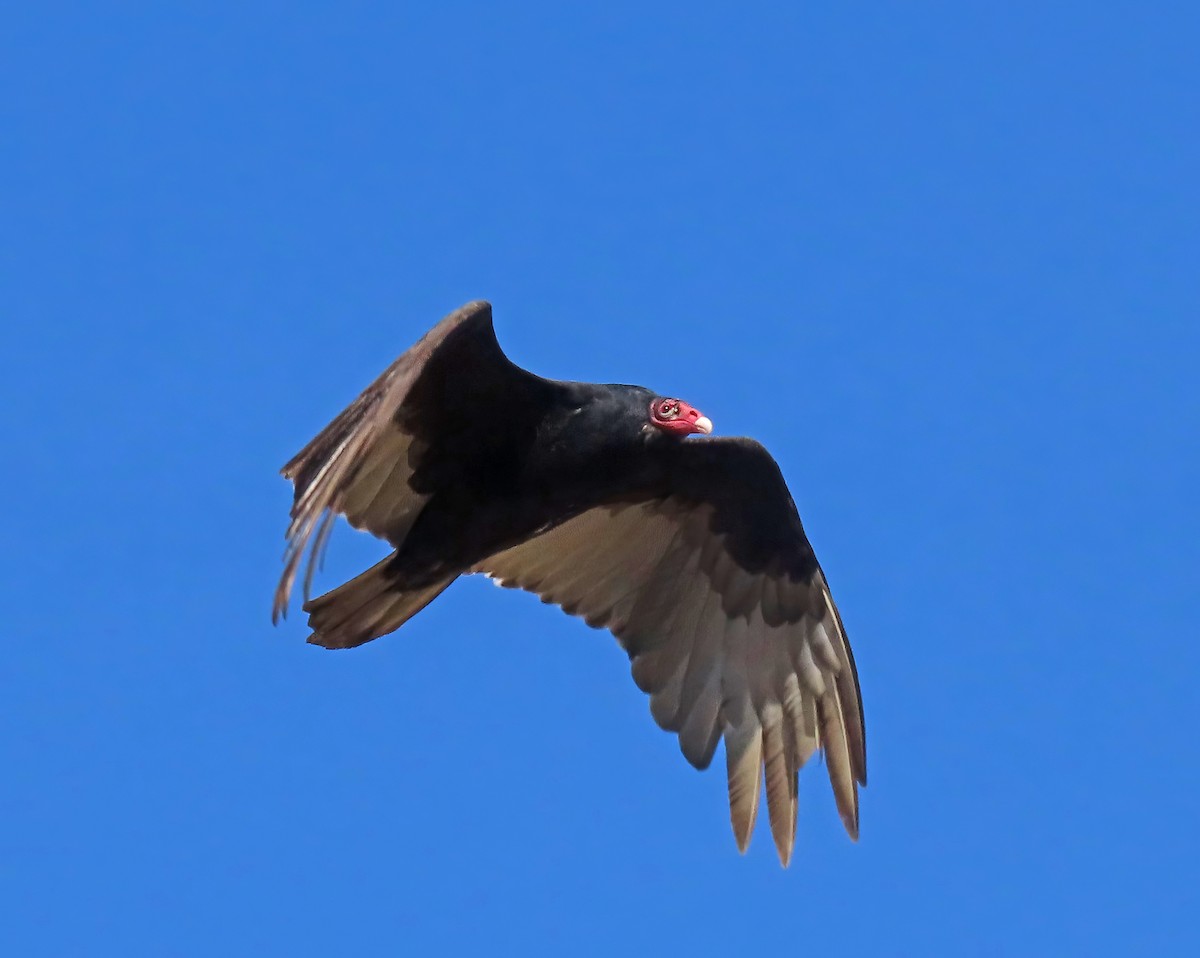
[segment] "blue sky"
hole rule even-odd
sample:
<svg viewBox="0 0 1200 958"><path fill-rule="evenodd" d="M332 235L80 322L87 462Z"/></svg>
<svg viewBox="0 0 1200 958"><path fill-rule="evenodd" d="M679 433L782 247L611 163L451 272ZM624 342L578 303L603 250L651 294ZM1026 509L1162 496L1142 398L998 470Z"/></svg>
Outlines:
<svg viewBox="0 0 1200 958"><path fill-rule="evenodd" d="M1196 737L1200 243L1198 10L1193 3L608 4L31 4L8 13L3 36L0 356L6 547L0 555L4 661L0 677L0 949L15 955L610 953L1065 954L1194 953ZM858 846L844 838L821 767L802 774L798 854L784 873L762 827L745 859L733 847L721 772L695 773L652 722L615 641L525 596L462 580L399 634L344 654L307 647L299 616L273 630L269 614L290 493L276 469L441 314L477 296L493 300L500 340L516 362L550 377L641 383L694 402L727 434L753 434L777 455L832 583L857 654L866 706L870 773ZM320 583L330 587L384 554L379 542L340 528Z"/></svg>

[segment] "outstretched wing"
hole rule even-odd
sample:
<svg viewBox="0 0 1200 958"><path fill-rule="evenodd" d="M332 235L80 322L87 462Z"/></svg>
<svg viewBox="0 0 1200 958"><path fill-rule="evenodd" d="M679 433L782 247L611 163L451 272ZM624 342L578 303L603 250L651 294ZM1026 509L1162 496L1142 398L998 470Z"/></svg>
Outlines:
<svg viewBox="0 0 1200 958"><path fill-rule="evenodd" d="M284 466L281 473L295 485L283 572L274 597L274 618L284 614L299 566L312 539L304 591L307 600L313 565L325 542L335 514L343 513L354 528L365 529L399 547L430 495L446 478L446 469L470 459L470 449L495 441L499 422L549 383L513 365L503 354L495 338L490 304L477 300L448 315L399 358L349 406Z"/></svg>
<svg viewBox="0 0 1200 958"><path fill-rule="evenodd" d="M629 653L635 683L650 696L651 713L662 728L678 733L682 753L697 768L707 767L722 736L725 742L732 825L740 848L746 849L755 821L764 769L770 822L779 857L786 866L794 847L799 767L822 748L840 816L852 838L858 834L858 785L866 782L864 725L857 675L843 625L776 462L760 444L744 438L684 441L672 450L670 494L653 500L594 508L538 536L488 558L476 568L504 585L529 590L593 625L610 629Z"/></svg>

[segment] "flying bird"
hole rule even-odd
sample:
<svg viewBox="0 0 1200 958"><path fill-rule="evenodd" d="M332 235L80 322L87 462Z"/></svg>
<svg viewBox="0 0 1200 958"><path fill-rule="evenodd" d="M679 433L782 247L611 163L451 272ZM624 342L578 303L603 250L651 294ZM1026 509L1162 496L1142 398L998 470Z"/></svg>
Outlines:
<svg viewBox="0 0 1200 958"><path fill-rule="evenodd" d="M780 861L789 864L796 837L798 770L820 749L841 819L854 840L859 828L858 785L866 785L864 721L856 669L843 624L778 465L764 447L750 438L711 438L712 422L689 403L636 386L553 381L531 374L508 361L497 343L488 302L469 303L443 319L285 465L281 473L295 484L284 571L274 597L274 619L284 614L303 556L309 554L304 590L311 643L331 649L348 649L395 631L463 574L482 573L504 586L527 590L593 626L609 629L629 655L634 682L650 696L650 711L661 728L677 733L682 753L694 767L705 769L724 739L732 826L740 851L748 847L765 781L769 822ZM395 547L388 558L315 600L308 598L312 571L337 514Z"/></svg>

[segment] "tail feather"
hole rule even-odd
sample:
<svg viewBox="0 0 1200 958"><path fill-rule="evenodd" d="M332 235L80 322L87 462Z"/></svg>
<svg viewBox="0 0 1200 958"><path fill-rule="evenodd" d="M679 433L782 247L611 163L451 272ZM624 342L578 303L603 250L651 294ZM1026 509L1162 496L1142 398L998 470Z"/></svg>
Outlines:
<svg viewBox="0 0 1200 958"><path fill-rule="evenodd" d="M419 612L448 587L457 576L453 575L427 586L414 589L403 589L387 569L392 557L388 557L341 586L305 603L304 610L309 613L309 625L313 632L306 641L329 649L353 648L394 631Z"/></svg>

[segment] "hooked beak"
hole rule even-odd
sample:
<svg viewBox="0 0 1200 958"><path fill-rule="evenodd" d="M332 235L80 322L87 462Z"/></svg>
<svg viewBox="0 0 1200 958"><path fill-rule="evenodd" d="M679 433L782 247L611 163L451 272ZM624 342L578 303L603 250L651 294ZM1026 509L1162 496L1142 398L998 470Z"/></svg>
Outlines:
<svg viewBox="0 0 1200 958"><path fill-rule="evenodd" d="M713 430L713 423L707 416L701 416L694 421L692 425L695 432L706 435L711 434Z"/></svg>

